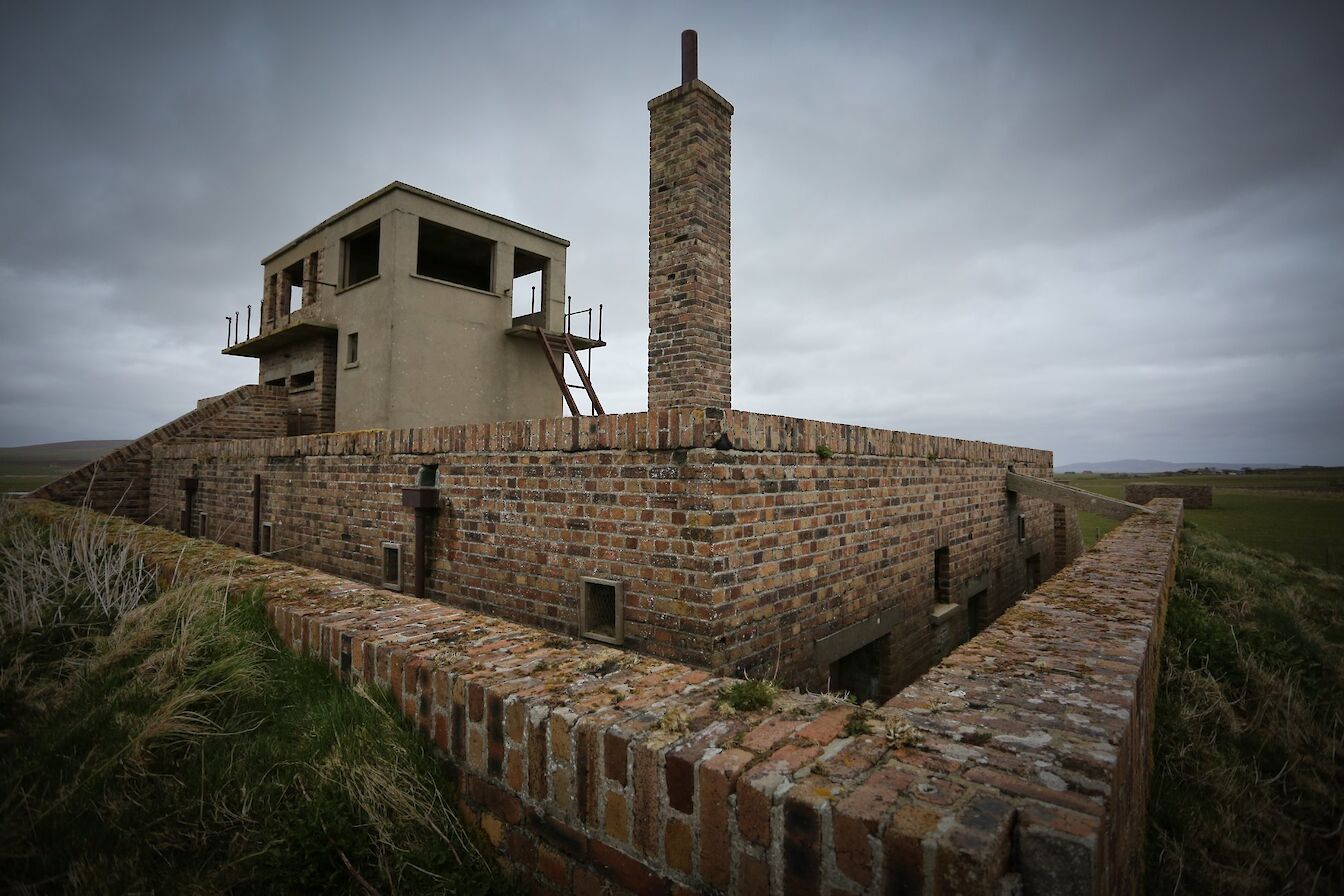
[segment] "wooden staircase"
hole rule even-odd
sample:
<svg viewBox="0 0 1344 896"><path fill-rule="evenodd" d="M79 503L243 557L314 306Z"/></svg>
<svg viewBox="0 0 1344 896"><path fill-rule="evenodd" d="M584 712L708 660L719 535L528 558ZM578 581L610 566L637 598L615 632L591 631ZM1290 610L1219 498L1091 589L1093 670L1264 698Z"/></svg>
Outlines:
<svg viewBox="0 0 1344 896"><path fill-rule="evenodd" d="M575 346L568 332L559 333L538 329L537 334L544 353L572 415L583 416L579 410L571 388L581 388L585 390L590 401L593 415L601 415L605 413ZM580 382L576 384L568 383L565 378L563 364L565 357L569 359L578 375Z"/></svg>

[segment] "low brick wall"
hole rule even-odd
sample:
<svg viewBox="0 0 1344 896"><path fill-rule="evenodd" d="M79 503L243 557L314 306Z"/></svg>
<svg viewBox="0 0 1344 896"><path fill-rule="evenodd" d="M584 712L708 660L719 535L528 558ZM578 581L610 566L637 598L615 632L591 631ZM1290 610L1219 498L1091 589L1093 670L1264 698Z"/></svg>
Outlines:
<svg viewBox="0 0 1344 896"><path fill-rule="evenodd" d="M1186 509L1211 509L1213 505L1213 487L1206 485L1195 485L1152 482L1154 483L1127 483L1125 487L1124 499L1130 503L1145 504L1155 498L1173 498L1182 500Z"/></svg>
<svg viewBox="0 0 1344 896"><path fill-rule="evenodd" d="M723 680L689 667L576 641L117 520L112 537L136 539L150 562L166 575L181 569L227 574L234 588L265 587L271 617L286 642L350 682L371 681L391 690L408 716L459 770L461 806L538 892L681 894L718 890L746 893L993 893L1019 881L1029 894L1136 892L1140 878L1158 656L1167 593L1174 570L1181 509L1177 501L1158 501L1159 514L1133 517L896 697L872 712L812 695L784 692L769 712L724 714L714 704ZM59 522L76 511L34 501L32 511Z"/></svg>
<svg viewBox="0 0 1344 896"><path fill-rule="evenodd" d="M281 435L285 432L286 394L284 388L246 385L227 393L200 401L195 409L35 491L33 497L73 504L86 503L98 512L113 513L138 521L145 521L155 514L150 498L150 483L152 476L152 453L155 448L194 442L207 442L222 439L253 439Z"/></svg>

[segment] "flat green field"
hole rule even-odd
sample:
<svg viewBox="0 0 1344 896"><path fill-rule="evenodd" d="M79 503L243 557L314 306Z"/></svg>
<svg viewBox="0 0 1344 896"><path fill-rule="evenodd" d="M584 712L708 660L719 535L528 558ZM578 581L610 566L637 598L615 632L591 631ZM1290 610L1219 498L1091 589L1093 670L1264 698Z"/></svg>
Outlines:
<svg viewBox="0 0 1344 896"><path fill-rule="evenodd" d="M1214 509L1186 511L1186 519L1193 524L1251 546L1282 552L1332 572L1344 571L1344 468L1294 470L1234 475L1162 475L1102 476L1083 474L1058 474L1056 480L1102 495L1122 498L1126 482L1149 482L1212 485L1214 489ZM1088 547L1117 524L1114 520L1082 512L1080 520Z"/></svg>

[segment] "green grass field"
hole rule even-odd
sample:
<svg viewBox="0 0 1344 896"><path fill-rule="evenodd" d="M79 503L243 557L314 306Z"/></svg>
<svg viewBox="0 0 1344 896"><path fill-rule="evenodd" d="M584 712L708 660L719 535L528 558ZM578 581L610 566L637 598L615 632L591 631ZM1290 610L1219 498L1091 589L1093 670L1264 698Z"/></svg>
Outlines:
<svg viewBox="0 0 1344 896"><path fill-rule="evenodd" d="M1171 475L1099 476L1083 474L1059 474L1057 480L1104 496L1123 497L1125 482L1155 482L1214 486L1214 507L1209 510L1187 510L1186 519L1194 525L1257 548L1285 553L1332 572L1344 571L1344 468L1330 468L1295 471L1272 471L1234 476L1206 475ZM1116 525L1117 521L1083 512L1079 518L1088 547Z"/></svg>

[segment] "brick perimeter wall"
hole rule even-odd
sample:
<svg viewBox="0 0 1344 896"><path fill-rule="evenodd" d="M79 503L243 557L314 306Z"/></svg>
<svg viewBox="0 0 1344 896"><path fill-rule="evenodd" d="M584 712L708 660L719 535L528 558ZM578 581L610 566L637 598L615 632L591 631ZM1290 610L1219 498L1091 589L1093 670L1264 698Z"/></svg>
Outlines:
<svg viewBox="0 0 1344 896"><path fill-rule="evenodd" d="M749 414L689 411L350 434L168 448L156 454L152 501L165 525L175 529L183 499L177 481L195 468L201 481L194 506L211 514L211 538L240 548L251 544L252 475L262 475L262 519L275 523L273 547L285 559L366 582L381 582L381 545L386 540L403 545L403 582L412 580L413 516L400 505L400 488L414 484L420 464L438 464L443 507L436 515L429 552L428 593L456 605L575 635L581 575L625 581L627 647L720 671L763 675L814 688L827 688L829 669L813 665L814 641L889 609L900 621L888 645L887 693L920 673L967 634L965 612L938 630L931 624L933 548L950 548L954 599L965 604L964 586L974 578L988 588L987 618L994 618L1025 590L1025 558L1037 554L1046 573L1056 568L1051 504L1023 499L1010 508L1003 482L1006 465L1049 476L1049 452ZM712 444L723 431L744 451L689 446ZM1016 540L1016 512L1027 514L1027 541ZM820 443L838 446L829 461L815 454Z"/></svg>
<svg viewBox="0 0 1344 896"><path fill-rule="evenodd" d="M1206 485L1195 485L1160 483L1127 483L1125 487L1125 500L1132 503L1144 504L1155 498L1175 498L1183 500L1185 509L1211 509L1213 505L1213 487Z"/></svg>
<svg viewBox="0 0 1344 896"><path fill-rule="evenodd" d="M1157 501L1159 515L1136 515L866 720L852 706L785 691L771 711L724 715L712 705L723 680L684 666L604 649L425 601L356 586L335 577L114 521L110 537L136 540L162 574L227 571L235 593L260 584L281 637L350 682L368 680L390 690L410 720L431 738L459 774L461 808L540 893L596 892L687 895L704 892L836 894L923 893L1137 893L1141 872L1157 664L1166 598L1174 572L1181 508L1176 501ZM35 502L30 511L59 522L74 515L69 509Z"/></svg>
<svg viewBox="0 0 1344 896"><path fill-rule="evenodd" d="M157 447L194 442L212 442L222 439L255 439L284 434L285 390L271 387L246 385L225 394L199 403L196 409L35 491L34 497L72 504L87 502L93 509L141 521L147 520L160 505L151 499L152 451Z"/></svg>

